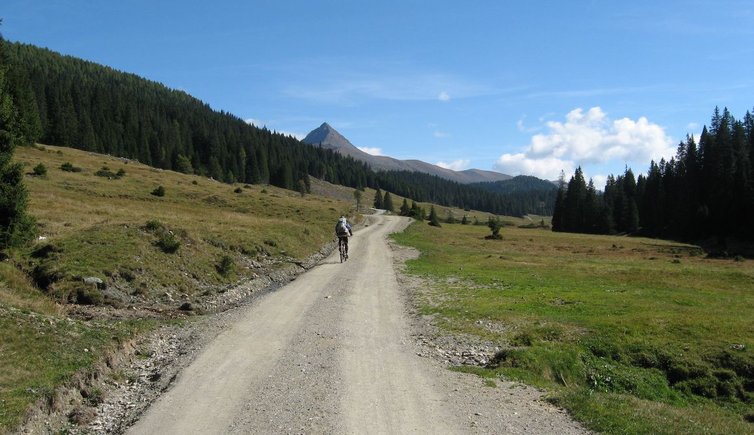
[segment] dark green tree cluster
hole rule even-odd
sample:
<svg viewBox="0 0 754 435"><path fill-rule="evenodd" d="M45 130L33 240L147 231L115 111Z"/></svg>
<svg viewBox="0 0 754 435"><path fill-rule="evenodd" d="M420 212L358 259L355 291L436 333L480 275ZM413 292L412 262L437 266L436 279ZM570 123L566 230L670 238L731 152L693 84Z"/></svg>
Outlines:
<svg viewBox="0 0 754 435"><path fill-rule="evenodd" d="M426 220L426 214L425 210L421 207L414 201L412 201L412 204L409 208L408 201L404 198L403 202L400 208L400 215L403 216L411 217L420 221Z"/></svg>
<svg viewBox="0 0 754 435"><path fill-rule="evenodd" d="M359 187L375 184L373 173L362 163L321 148L304 145L294 138L255 127L226 112L213 110L206 104L181 91L172 90L160 84L89 62L25 44L11 43L9 49L12 83L19 100L27 108L22 112L28 115L26 139L131 158L156 167L203 175L227 182L267 183L293 190L310 190L310 175L338 184Z"/></svg>
<svg viewBox="0 0 754 435"><path fill-rule="evenodd" d="M22 93L13 89L8 71L8 59L5 42L0 34L0 251L4 251L8 248L20 245L31 237L33 233L33 221L26 211L28 200L28 194L23 183L23 169L21 164L12 162L14 150L17 145L29 142L28 132L23 126L26 117L19 103L18 95Z"/></svg>
<svg viewBox="0 0 754 435"><path fill-rule="evenodd" d="M608 178L604 194L597 191L592 180L586 182L581 168L579 166L567 184L561 179L556 198L552 222L553 231L575 232L596 234L621 233L635 233L638 226L638 213L636 197L636 180L631 169L626 169L626 173L615 178L612 174Z"/></svg>
<svg viewBox="0 0 754 435"><path fill-rule="evenodd" d="M452 206L464 209L473 209L485 211L500 215L521 216L528 214L542 214L549 215L552 210L557 192L556 186L548 182L543 182L545 187L539 186L531 191L523 188L502 193L497 191L496 185L515 181L509 180L493 183L460 184L440 177L423 173L402 171L377 172L377 179L381 187L396 194L423 202L431 202L447 206Z"/></svg>
<svg viewBox="0 0 754 435"><path fill-rule="evenodd" d="M709 128L705 126L697 144L693 137L688 137L678 145L676 155L668 161L651 162L647 174L636 178L629 168L619 177L609 176L603 195L597 193L592 184L586 185L580 167L566 186L562 181L558 191L553 218L553 230L594 233L636 233L657 237L665 237L683 240L698 240L715 236L722 242L730 236L754 241L754 164L754 116L748 111L742 120L736 120L726 108L721 112L716 107Z"/></svg>

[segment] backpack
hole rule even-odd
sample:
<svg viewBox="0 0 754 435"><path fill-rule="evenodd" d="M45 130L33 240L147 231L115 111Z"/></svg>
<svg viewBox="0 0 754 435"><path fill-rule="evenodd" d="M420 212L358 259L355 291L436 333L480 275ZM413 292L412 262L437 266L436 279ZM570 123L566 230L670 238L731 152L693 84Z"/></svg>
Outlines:
<svg viewBox="0 0 754 435"><path fill-rule="evenodd" d="M336 225L336 234L340 236L345 236L349 235L349 231L345 223L341 221L339 221Z"/></svg>

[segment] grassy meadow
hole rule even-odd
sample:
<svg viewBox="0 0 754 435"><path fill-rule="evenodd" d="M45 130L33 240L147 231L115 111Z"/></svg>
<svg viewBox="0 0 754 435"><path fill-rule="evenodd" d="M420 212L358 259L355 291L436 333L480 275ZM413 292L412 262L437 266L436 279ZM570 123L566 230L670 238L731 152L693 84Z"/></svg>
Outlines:
<svg viewBox="0 0 754 435"><path fill-rule="evenodd" d="M22 421L31 404L41 400L53 402L54 390L77 373L84 372L123 342L170 319L140 318L127 309L133 304L153 311L176 312L180 304L216 294L237 282L308 257L333 239L332 228L338 216L349 213L353 206L351 202L288 191L269 186L229 185L202 177L155 169L132 161L67 148L42 146L16 148L15 159L25 164L25 184L29 192L29 213L37 220L39 238L26 249L14 251L0 266L0 433L11 431ZM105 305L129 315L82 318L68 315L73 304ZM100 278L107 287L107 291L82 281L87 277ZM32 175L40 163L46 168L46 175ZM164 196L153 194L162 185ZM324 192L329 188L323 183L317 188Z"/></svg>
<svg viewBox="0 0 754 435"><path fill-rule="evenodd" d="M503 227L503 240L484 240L491 231L485 226L447 225L437 228L418 223L393 238L422 252L419 259L408 262L408 271L432 282L416 296L423 314L434 315L437 323L450 333L469 334L494 342L503 349L488 369L465 369L487 377L514 378L549 390L550 398L592 429L609 433L753 433L754 425L754 262L742 259L709 259L695 246L651 239L555 233L546 230Z"/></svg>

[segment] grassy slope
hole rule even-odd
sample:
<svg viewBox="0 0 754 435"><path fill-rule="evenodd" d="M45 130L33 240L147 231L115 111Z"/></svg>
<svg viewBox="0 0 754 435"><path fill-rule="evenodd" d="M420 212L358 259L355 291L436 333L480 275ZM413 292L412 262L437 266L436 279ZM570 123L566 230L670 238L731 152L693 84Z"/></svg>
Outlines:
<svg viewBox="0 0 754 435"><path fill-rule="evenodd" d="M26 185L30 193L30 212L38 221L44 241L38 241L26 252L15 252L11 261L0 262L0 434L20 423L30 404L42 398L50 398L54 389L78 371L84 370L115 345L154 325L154 320L137 319L126 321L99 319L85 321L67 318L65 306L54 302L73 300L85 292L93 300L122 306L122 301L108 299L82 282L81 277L95 276L142 306L165 303L165 292L191 300L217 292L241 279L311 255L332 239L332 224L340 214L348 212L352 204L322 197L306 196L268 186L230 186L201 177L154 169L137 163L71 149L47 146L17 149L15 159L26 164L27 172L41 162L48 170L46 177L26 176ZM161 231L147 229L148 221L158 221L181 245L175 253L166 253L156 245ZM36 269L38 276L56 279L43 294L30 278ZM119 179L109 179L94 175L105 165L114 173L123 168L127 174ZM226 255L235 266L230 273L220 274L217 267ZM64 172L60 168L65 161L82 168L82 172ZM166 196L159 197L149 194L159 185L165 186Z"/></svg>
<svg viewBox="0 0 754 435"><path fill-rule="evenodd" d="M500 356L500 366L485 375L509 376L552 389L553 398L593 429L616 433L750 433L754 428L743 416L752 417L754 396L754 272L751 261L715 260L705 259L696 247L651 239L566 234L516 228L503 228L504 241L484 241L488 228L445 224L441 229L415 224L407 232L395 236L399 242L419 248L423 255L409 265L410 272L431 278L435 284L419 296L425 314L437 314L440 325L453 332L474 334L500 343L506 350Z"/></svg>

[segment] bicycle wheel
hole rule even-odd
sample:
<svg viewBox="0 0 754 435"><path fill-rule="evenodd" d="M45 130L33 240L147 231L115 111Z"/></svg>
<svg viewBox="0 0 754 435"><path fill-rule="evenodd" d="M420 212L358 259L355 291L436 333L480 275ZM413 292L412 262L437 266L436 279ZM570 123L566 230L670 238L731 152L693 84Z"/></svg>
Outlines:
<svg viewBox="0 0 754 435"><path fill-rule="evenodd" d="M345 261L346 257L345 250L345 246L343 242L341 241L339 241L339 242L340 262L342 263Z"/></svg>

